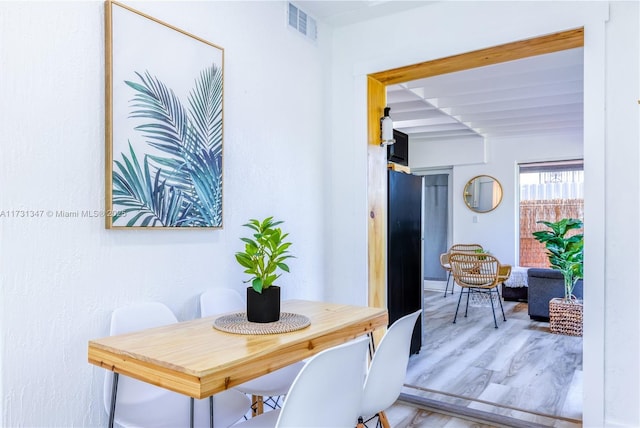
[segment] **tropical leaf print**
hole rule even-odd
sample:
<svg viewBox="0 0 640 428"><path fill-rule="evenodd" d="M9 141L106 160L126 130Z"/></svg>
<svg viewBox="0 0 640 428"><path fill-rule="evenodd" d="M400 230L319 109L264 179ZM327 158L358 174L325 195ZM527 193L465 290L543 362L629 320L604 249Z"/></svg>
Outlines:
<svg viewBox="0 0 640 428"><path fill-rule="evenodd" d="M138 81L124 81L136 93L131 101L131 111L129 117L144 120L142 124L135 127L148 146L156 150L156 154L146 154L141 167L133 147L129 143L129 154L121 153L121 160L114 160L113 181L113 198L114 210L127 213L114 219L114 224L130 226L199 227L219 227L222 223L222 71L214 64L200 72L188 97L188 108L186 108L172 90L147 71L143 74L136 72Z"/></svg>
<svg viewBox="0 0 640 428"><path fill-rule="evenodd" d="M183 208L184 200L182 193L167 185L165 180L161 180L161 170L151 171L149 157L145 155L143 167L141 167L133 149L129 143L130 157L123 155L123 161L115 161L116 169L113 173L113 192L114 200L118 199L118 204L121 208L114 219L115 223L121 216L126 222L126 226L179 226L188 224Z"/></svg>

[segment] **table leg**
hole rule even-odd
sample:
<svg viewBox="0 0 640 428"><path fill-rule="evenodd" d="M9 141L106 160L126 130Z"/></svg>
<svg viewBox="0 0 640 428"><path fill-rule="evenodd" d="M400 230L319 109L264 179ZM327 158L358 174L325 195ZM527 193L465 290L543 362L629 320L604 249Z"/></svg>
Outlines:
<svg viewBox="0 0 640 428"><path fill-rule="evenodd" d="M113 374L112 386L111 401L109 417L108 427L113 428L114 424L115 412L116 402L117 390L117 386L119 377L119 373L115 372Z"/></svg>
<svg viewBox="0 0 640 428"><path fill-rule="evenodd" d="M210 417L210 428L214 428L214 399L213 395L209 397Z"/></svg>
<svg viewBox="0 0 640 428"><path fill-rule="evenodd" d="M375 345L373 332L369 332L368 334L369 338L369 355L370 361L371 361L375 352Z"/></svg>
<svg viewBox="0 0 640 428"><path fill-rule="evenodd" d="M194 428L194 398L192 397L190 397L190 428Z"/></svg>

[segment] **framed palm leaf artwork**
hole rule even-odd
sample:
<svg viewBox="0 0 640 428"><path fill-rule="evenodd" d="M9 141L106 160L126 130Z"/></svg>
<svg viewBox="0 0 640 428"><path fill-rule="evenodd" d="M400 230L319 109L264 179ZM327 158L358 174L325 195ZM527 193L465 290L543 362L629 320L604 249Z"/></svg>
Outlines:
<svg viewBox="0 0 640 428"><path fill-rule="evenodd" d="M120 3L107 0L106 5L106 213L106 228L222 228L223 91L223 66L224 50L220 47Z"/></svg>

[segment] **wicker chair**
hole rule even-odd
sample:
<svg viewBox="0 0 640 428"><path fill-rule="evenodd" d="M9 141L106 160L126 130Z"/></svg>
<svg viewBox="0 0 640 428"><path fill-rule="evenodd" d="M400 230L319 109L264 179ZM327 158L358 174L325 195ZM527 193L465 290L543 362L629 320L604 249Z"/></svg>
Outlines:
<svg viewBox="0 0 640 428"><path fill-rule="evenodd" d="M500 306L504 321L506 321L501 299L498 289L498 285L507 279L510 275L511 267L507 265L501 265L497 258L489 254L483 253L458 253L450 253L449 260L454 281L462 288L455 314L453 323L456 323L458 312L463 293L467 293L467 299L465 311L465 317L467 317L469 302L469 295L472 293L488 295L491 305L495 328L498 328L495 312L495 308L492 296L495 291Z"/></svg>
<svg viewBox="0 0 640 428"><path fill-rule="evenodd" d="M449 250L449 254L456 252L475 252L478 250L483 250L483 249L482 245L478 244L454 244Z"/></svg>
<svg viewBox="0 0 640 428"><path fill-rule="evenodd" d="M440 263L442 267L447 273L447 280L444 295L446 297L451 276L451 268L449 260L449 254L456 252L470 252L474 253L478 250L483 250L483 247L479 244L454 244L447 253L442 253L440 256ZM453 295L455 282L452 286L451 294Z"/></svg>

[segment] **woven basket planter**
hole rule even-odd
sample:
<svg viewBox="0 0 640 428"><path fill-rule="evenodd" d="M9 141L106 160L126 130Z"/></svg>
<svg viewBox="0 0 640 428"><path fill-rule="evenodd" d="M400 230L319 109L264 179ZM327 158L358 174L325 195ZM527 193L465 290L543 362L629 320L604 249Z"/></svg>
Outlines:
<svg viewBox="0 0 640 428"><path fill-rule="evenodd" d="M583 336L583 305L581 300L566 300L562 298L555 298L550 300L549 304L550 326L551 333L575 336Z"/></svg>

